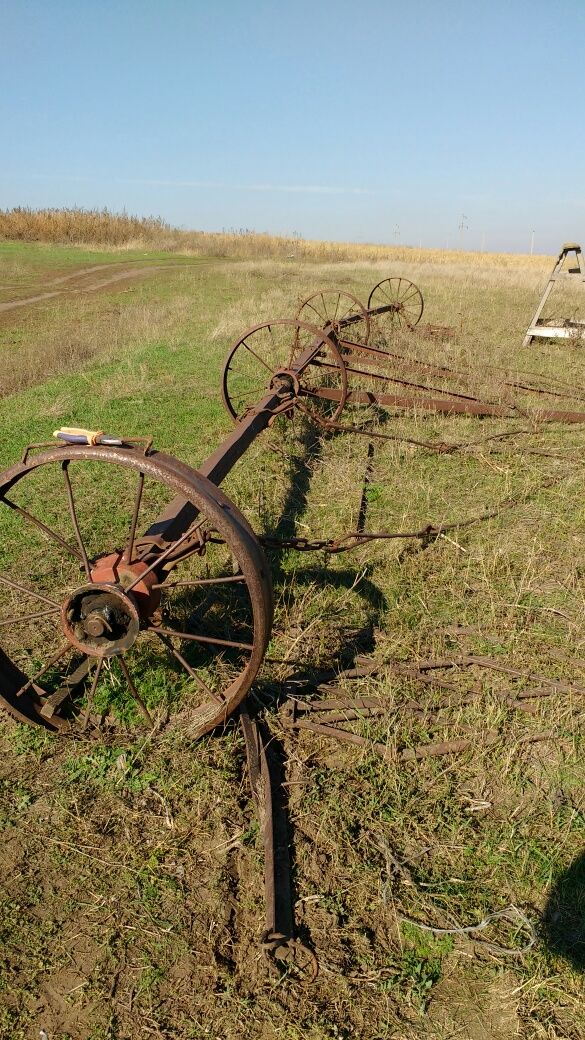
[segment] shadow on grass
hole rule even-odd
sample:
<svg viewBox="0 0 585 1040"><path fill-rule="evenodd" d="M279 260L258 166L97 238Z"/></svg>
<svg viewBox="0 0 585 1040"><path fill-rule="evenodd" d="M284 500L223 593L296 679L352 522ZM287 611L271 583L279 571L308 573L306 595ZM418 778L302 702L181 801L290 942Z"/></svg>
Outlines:
<svg viewBox="0 0 585 1040"><path fill-rule="evenodd" d="M585 971L585 853L582 853L557 879L552 889L544 912L541 926L544 942L551 951L569 961L574 968L580 971Z"/></svg>
<svg viewBox="0 0 585 1040"><path fill-rule="evenodd" d="M294 584L297 589L310 584L325 585L337 589L341 594L354 588L367 604L367 621L359 631L349 627L347 642L332 657L330 669L331 676L341 669L351 667L356 656L372 652L375 648L374 629L387 604L382 592L367 575L363 574L356 586L357 566L336 570L329 565L332 558L321 553L321 561L315 565L312 561L295 570ZM269 536L279 539L293 538L297 532L297 520L303 516L307 507L313 472L322 455L323 439L328 435L312 423L307 423L298 437L298 453L289 460L288 487L280 518ZM357 529L363 531L367 525L368 489L371 477L374 454L374 442L368 444L365 470L362 483ZM290 576L283 566L281 552L268 550L273 584L276 589L288 583ZM309 665L291 679L297 682L304 677L309 681L315 677Z"/></svg>
<svg viewBox="0 0 585 1040"><path fill-rule="evenodd" d="M300 432L298 438L298 451L288 459L288 472L285 476L288 486L280 517L274 529L269 532L271 537L279 539L288 539L296 536L296 522L304 513L307 507L313 469L321 457L323 433L313 423L307 423ZM275 585L284 578L279 552L270 552L271 573Z"/></svg>

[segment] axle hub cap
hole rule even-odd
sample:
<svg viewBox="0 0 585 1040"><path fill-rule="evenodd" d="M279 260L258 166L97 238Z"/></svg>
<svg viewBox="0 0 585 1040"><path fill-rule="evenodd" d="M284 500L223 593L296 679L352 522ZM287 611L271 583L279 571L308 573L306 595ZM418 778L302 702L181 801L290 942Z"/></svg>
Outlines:
<svg viewBox="0 0 585 1040"><path fill-rule="evenodd" d="M67 639L82 652L91 656L106 657L122 654L132 646L139 632L140 626L138 611L131 594L126 594L120 586L96 583L80 587L64 604L62 610L62 624Z"/></svg>

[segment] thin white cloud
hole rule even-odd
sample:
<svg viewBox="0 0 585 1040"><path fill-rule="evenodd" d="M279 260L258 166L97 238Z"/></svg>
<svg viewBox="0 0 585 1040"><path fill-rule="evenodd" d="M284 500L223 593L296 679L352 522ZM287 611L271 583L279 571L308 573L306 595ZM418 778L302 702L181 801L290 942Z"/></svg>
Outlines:
<svg viewBox="0 0 585 1040"><path fill-rule="evenodd" d="M369 195L375 193L369 188L326 185L284 185L268 183L246 184L233 184L211 181L134 178L103 178L84 176L52 174L29 174L25 177L18 176L19 181L28 179L39 180L54 180L78 183L104 183L127 184L160 187L201 189L212 189L228 191L272 192L329 195ZM3 174L1 179L10 179L10 175Z"/></svg>
<svg viewBox="0 0 585 1040"><path fill-rule="evenodd" d="M191 188L208 188L224 190L231 190L261 192L279 192L335 195L344 194L372 194L371 190L366 188L323 185L284 185L268 183L244 184L231 184L222 182L132 178L116 178L115 183L129 183L153 186Z"/></svg>

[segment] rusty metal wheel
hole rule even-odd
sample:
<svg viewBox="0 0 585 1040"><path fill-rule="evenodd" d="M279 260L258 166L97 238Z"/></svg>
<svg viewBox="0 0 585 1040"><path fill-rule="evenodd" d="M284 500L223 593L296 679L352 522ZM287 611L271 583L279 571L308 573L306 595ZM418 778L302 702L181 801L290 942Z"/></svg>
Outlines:
<svg viewBox="0 0 585 1040"><path fill-rule="evenodd" d="M292 395L289 415L295 407L319 424L336 420L343 408L347 395L347 373L340 351L333 339L316 326L293 319L279 319L250 328L231 349L225 361L222 378L222 396L225 407L237 422L253 409L279 380L288 380Z"/></svg>
<svg viewBox="0 0 585 1040"><path fill-rule="evenodd" d="M410 329L417 325L423 315L424 305L422 294L416 285L407 279L399 277L391 277L383 280L372 289L368 301L368 311L383 307L389 309L380 314L376 315L369 314L376 332L386 335L398 329Z"/></svg>
<svg viewBox="0 0 585 1040"><path fill-rule="evenodd" d="M370 328L370 322L367 310L358 298L348 292L335 289L325 289L313 294L302 302L296 315L297 319L307 321L318 325L324 328L331 327L337 338L360 342L364 344L368 343Z"/></svg>
<svg viewBox="0 0 585 1040"><path fill-rule="evenodd" d="M173 714L183 720L188 734L197 737L226 720L248 691L262 662L273 622L270 577L264 553L247 521L221 490L196 471L170 456L127 448L61 446L32 457L0 475L0 703L14 718L60 732L101 724L131 726L142 720L150 725ZM175 518L162 537L164 515Z"/></svg>

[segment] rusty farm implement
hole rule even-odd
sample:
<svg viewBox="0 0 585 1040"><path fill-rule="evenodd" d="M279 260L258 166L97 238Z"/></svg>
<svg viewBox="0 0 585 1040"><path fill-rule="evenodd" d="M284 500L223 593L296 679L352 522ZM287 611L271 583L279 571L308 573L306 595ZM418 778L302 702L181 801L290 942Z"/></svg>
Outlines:
<svg viewBox="0 0 585 1040"><path fill-rule="evenodd" d="M415 532L353 532L337 538L279 540L257 533L219 486L258 436L280 417L309 421L325 432L360 432L441 452L457 451L466 445L416 440L363 424L378 407L394 413L463 415L522 421L523 428L489 435L485 441L531 432L542 422L585 423L585 412L526 405L545 398L585 400L585 390L556 380L546 385L538 374L498 374L500 393L485 401L474 392L470 371L422 360L398 351L392 334L417 335L424 306L420 290L406 279L389 278L374 287L366 305L344 290L323 290L303 301L295 318L256 324L231 347L222 374L222 396L235 428L196 469L136 438L108 437L104 432L66 429L57 432L58 443L30 446L20 461L0 475L0 643L0 704L17 720L63 734L99 730L107 716L155 723L150 705L153 685L163 690L167 714L181 720L186 736L196 738L225 723L245 699L260 669L272 633L273 607L270 567L265 550L286 547L340 552L375 538L432 538L451 527L476 522L512 506L513 501L458 525L427 525ZM265 820L268 947L278 956L292 943L292 918L277 890L278 858L271 823ZM243 723L255 799L260 801L270 770L260 732L245 711ZM449 332L428 325L422 335L439 337ZM108 678L108 702L103 700L102 679ZM357 412L360 425L343 421Z"/></svg>
<svg viewBox="0 0 585 1040"><path fill-rule="evenodd" d="M183 679L179 701L188 690L190 733L196 737L225 722L247 694L261 665L270 636L273 611L270 572L263 546L279 547L269 535L260 539L219 486L256 438L279 417L301 415L324 430L365 430L341 422L344 411L382 406L400 413L410 411L521 419L532 429L539 422L585 423L585 412L516 406L513 401L484 401L462 389L469 376L465 371L430 364L382 348L391 328L415 329L424 309L420 290L404 279L386 279L373 289L366 306L345 291L323 290L303 302L295 319L279 319L252 327L230 350L223 369L222 396L235 428L197 469L136 440L109 438L100 433L61 431L58 444L28 448L21 461L0 475L0 504L4 521L0 581L4 604L0 620L0 703L17 719L63 732L90 725L100 678L117 660L121 681L147 722L152 720L139 685L149 683L152 666L164 672L164 661L171 657ZM552 387L527 376L501 379L508 391L577 399L582 391L556 381ZM362 531L309 544L298 538L298 547L339 551L374 537ZM436 451L458 450L460 445L410 440ZM379 532L376 537L424 537L428 527L414 533ZM28 574L22 575L22 538L26 540ZM367 430L370 436L397 439L395 435ZM11 560L19 558L18 569L13 573Z"/></svg>

